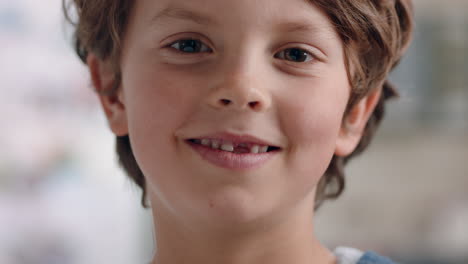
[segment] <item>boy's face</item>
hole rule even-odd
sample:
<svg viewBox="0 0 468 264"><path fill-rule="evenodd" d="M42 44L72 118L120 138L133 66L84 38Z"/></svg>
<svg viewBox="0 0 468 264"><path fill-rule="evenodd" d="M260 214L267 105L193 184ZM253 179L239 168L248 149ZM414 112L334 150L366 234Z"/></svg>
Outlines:
<svg viewBox="0 0 468 264"><path fill-rule="evenodd" d="M344 155L352 151L359 139L360 134L350 135L341 126L350 91L344 60L343 46L326 15L308 1L300 0L143 0L136 1L123 43L121 62L122 82L118 102L102 98L111 127L117 135L130 134L133 152L146 178L153 207L164 205L154 210L178 215L180 219L209 221L215 217L234 222L246 221L270 213L283 213L303 200L310 203L306 205L312 212L315 187L335 153ZM187 140L206 136L217 132L227 132L240 135L248 134L282 148L270 154L271 159L255 167L241 169L221 167L205 159ZM108 87L113 76L105 65L94 73L95 86ZM351 122L351 126L362 127L366 120L367 103ZM92 57L89 65L93 71Z"/></svg>

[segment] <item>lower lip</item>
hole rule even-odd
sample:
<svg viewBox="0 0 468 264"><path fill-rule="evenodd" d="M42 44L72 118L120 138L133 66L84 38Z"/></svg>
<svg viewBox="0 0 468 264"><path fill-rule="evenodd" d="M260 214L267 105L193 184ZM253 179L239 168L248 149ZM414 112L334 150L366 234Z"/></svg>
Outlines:
<svg viewBox="0 0 468 264"><path fill-rule="evenodd" d="M240 154L232 152L222 151L224 150L218 150L188 141L185 142L190 146L205 160L217 166L228 169L235 170L239 170L254 169L259 167L264 164L275 156L280 151L272 151L264 153L260 153L256 154L252 153L244 153Z"/></svg>

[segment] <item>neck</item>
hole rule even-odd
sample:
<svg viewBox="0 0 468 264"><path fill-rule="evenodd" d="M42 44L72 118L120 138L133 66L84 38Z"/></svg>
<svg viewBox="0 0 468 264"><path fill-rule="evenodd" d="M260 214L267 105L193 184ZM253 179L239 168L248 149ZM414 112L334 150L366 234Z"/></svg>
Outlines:
<svg viewBox="0 0 468 264"><path fill-rule="evenodd" d="M319 263L324 264L332 264L336 262L335 258L329 250L322 246L315 237L313 227L313 210L307 200L301 205L293 209L289 213L282 212L282 216L270 216L242 228L236 228L231 225L223 229L208 227L193 229L193 223L189 226L177 221L161 211L159 207L153 210L155 224L156 252L152 264L183 264L187 263L194 264L257 264L261 263L278 264L290 263L301 264ZM264 219L276 219L276 221L268 221Z"/></svg>

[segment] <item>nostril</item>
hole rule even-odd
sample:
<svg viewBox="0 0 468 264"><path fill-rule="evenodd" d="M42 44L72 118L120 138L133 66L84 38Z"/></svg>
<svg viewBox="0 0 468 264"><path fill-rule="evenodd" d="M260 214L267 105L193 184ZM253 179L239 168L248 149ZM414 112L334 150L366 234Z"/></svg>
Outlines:
<svg viewBox="0 0 468 264"><path fill-rule="evenodd" d="M221 103L224 105L228 105L232 102L230 100L226 99L221 99Z"/></svg>
<svg viewBox="0 0 468 264"><path fill-rule="evenodd" d="M250 102L249 105L250 107L254 108L260 103L256 102Z"/></svg>

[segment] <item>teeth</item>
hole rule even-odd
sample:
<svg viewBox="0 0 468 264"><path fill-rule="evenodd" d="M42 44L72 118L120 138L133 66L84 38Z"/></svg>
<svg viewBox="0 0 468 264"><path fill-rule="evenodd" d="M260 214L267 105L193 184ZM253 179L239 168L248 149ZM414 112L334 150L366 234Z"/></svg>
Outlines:
<svg viewBox="0 0 468 264"><path fill-rule="evenodd" d="M217 140L212 140L211 145L212 148L215 149L219 149L220 145L220 142Z"/></svg>
<svg viewBox="0 0 468 264"><path fill-rule="evenodd" d="M221 148L222 150L232 152L234 151L234 147L232 143L228 142L227 142L223 144L222 143Z"/></svg>
<svg viewBox="0 0 468 264"><path fill-rule="evenodd" d="M233 143L228 141L224 142L220 140L212 139L195 139L194 142L201 145L208 146L214 149L220 149L224 151L233 152L235 148ZM268 149L268 146L252 145L250 148L250 153L255 154L262 153L266 153ZM241 143L237 146L245 148L249 147L249 144L245 143Z"/></svg>
<svg viewBox="0 0 468 264"><path fill-rule="evenodd" d="M251 153L255 154L259 153L260 146L256 145L254 145L253 147L252 145L251 152Z"/></svg>

